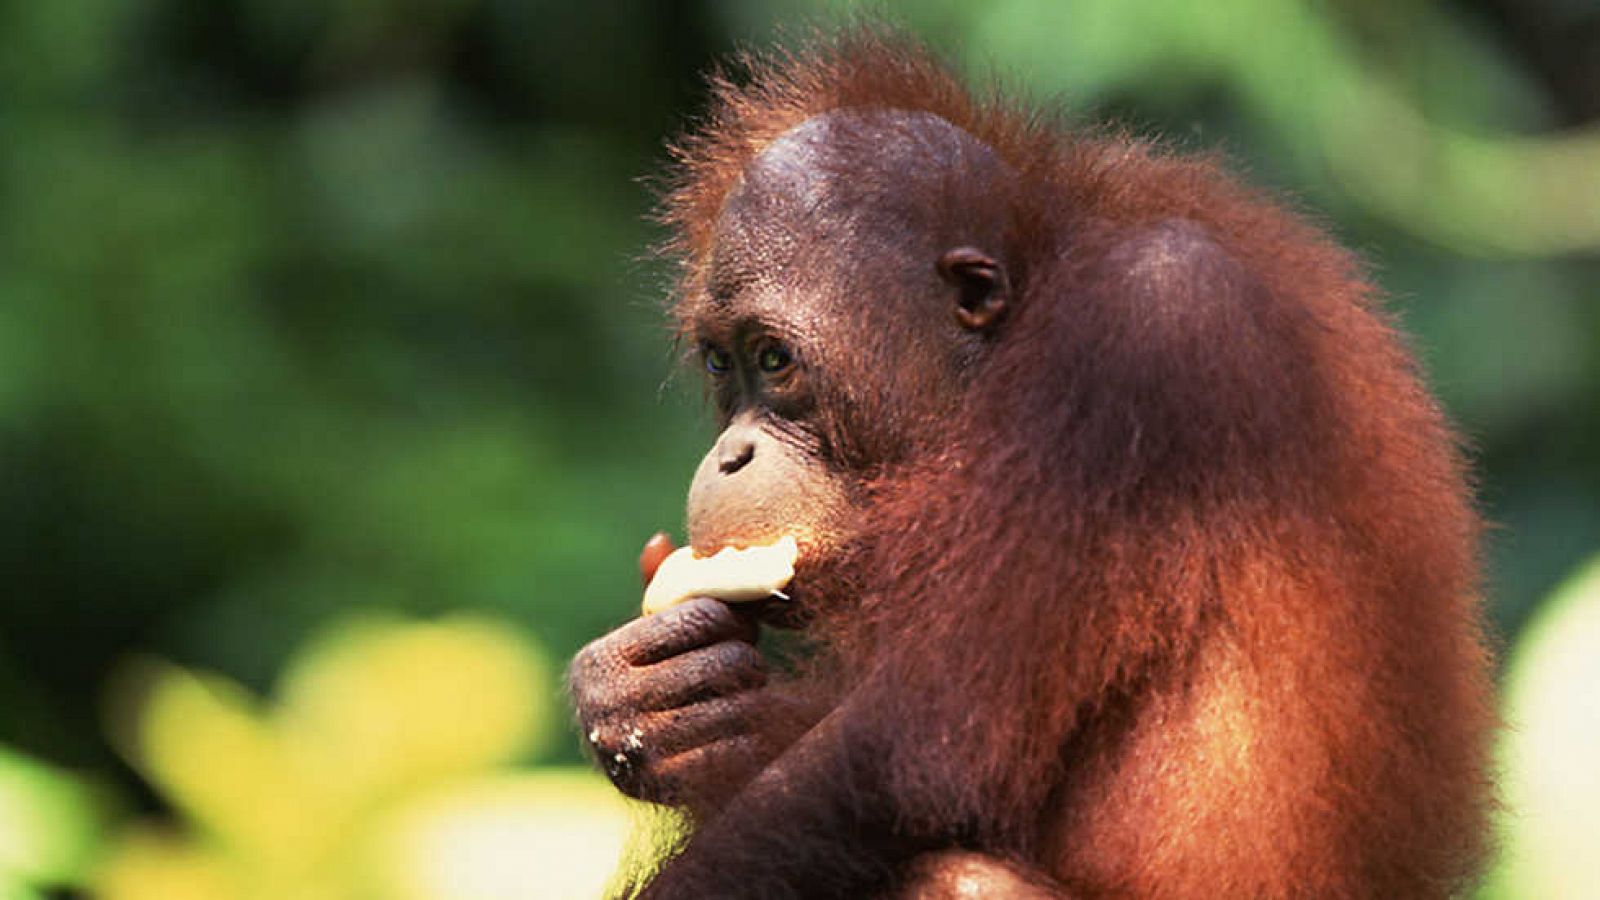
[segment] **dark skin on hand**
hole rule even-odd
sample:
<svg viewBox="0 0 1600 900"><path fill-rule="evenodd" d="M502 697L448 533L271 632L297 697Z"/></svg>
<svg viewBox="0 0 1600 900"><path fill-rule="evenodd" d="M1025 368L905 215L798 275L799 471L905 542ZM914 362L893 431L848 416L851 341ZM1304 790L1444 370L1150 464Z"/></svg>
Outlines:
<svg viewBox="0 0 1600 900"><path fill-rule="evenodd" d="M758 626L754 618L710 597L697 597L652 616L638 618L585 649L575 662L571 676L581 723L600 764L624 793L643 799L670 802L685 784L694 784L713 759L746 751L758 697L750 691L767 683L764 663L755 648ZM657 534L647 542L639 561L642 580L646 585L674 546L666 534Z"/></svg>
<svg viewBox="0 0 1600 900"><path fill-rule="evenodd" d="M578 664L601 666L603 674L573 678L593 691L578 701L600 762L621 790L633 797L671 803L677 786L694 782L718 755L736 754L749 738L748 725L754 716L740 705L751 703L748 690L766 684L761 661L754 648L758 627L755 616L710 598L699 596L657 615L638 619L585 649ZM973 900L990 897L1043 898L1060 895L1026 869L982 854L952 850L921 855L908 869L898 895L929 900ZM670 748L666 758L649 762L624 752L622 761L598 748L607 743L605 735L636 735L640 747ZM642 584L648 584L665 558L676 548L667 533L657 533L646 542L638 560ZM705 699L684 703L691 694Z"/></svg>
<svg viewBox="0 0 1600 900"><path fill-rule="evenodd" d="M1113 133L1078 134L1004 100L975 98L930 56L896 38L858 32L749 66L749 83L719 82L708 124L677 144L678 167L663 211L683 273L674 308L682 344L701 368L722 430L689 487L688 537L698 556L795 536L801 555L784 600L732 604L702 596L628 623L584 648L569 671L577 717L595 759L624 794L679 810L689 830L642 863L622 894L649 898L1242 897L1449 897L1471 884L1482 850L1492 703L1477 607L1476 519L1456 443L1353 259L1312 226L1224 176L1213 162L1179 159ZM802 651L780 664L764 659L757 638L766 628L797 629ZM639 556L646 581L674 547L658 534Z"/></svg>

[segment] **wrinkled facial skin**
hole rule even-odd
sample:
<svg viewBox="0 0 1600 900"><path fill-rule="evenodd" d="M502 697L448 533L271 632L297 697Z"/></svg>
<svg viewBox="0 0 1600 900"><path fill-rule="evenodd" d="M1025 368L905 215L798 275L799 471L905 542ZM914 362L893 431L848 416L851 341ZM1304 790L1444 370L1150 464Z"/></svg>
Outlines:
<svg viewBox="0 0 1600 900"><path fill-rule="evenodd" d="M1005 234L998 218L948 215L951 209L994 210L995 203L974 203L961 194L993 189L1002 176L999 165L966 134L929 115L882 111L841 111L812 119L777 139L750 164L720 213L701 291L684 299L678 312L693 339L724 429L698 468L688 495L688 531L696 552L704 556L724 546L759 545L792 533L802 546L796 591L804 596L806 572L823 569L849 545L866 507L865 486L874 474L911 454L921 435L935 432L971 377L988 335L951 311L973 292L946 264L951 248L987 247L998 256ZM917 183L924 173L946 171L958 161L963 169L994 176ZM894 348L895 365L886 372L881 364L881 345ZM839 148L873 147L872 156L846 155ZM859 132L858 140L841 137L841 131Z"/></svg>

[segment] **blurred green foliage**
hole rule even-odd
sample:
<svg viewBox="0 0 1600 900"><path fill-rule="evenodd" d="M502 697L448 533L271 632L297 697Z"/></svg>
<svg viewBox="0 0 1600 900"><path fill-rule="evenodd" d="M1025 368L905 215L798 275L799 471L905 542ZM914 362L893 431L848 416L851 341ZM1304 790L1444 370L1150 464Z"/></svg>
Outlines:
<svg viewBox="0 0 1600 900"><path fill-rule="evenodd" d="M266 690L300 644L354 613L434 616L463 609L497 616L541 642L532 685L556 732L506 758L540 765L577 763L576 739L560 731L559 661L636 609L635 552L649 532L679 524L684 484L708 436L693 377L679 377L658 304L667 274L649 255L647 176L661 171L661 143L698 109L701 72L735 47L852 15L852 5L809 0L575 4L530 0L21 0L0 4L0 572L0 743L51 763L13 783L50 784L66 765L116 785L134 810L185 809L187 793L114 753L101 702L117 660L141 652L218 673L240 697ZM1591 3L1254 0L1236 4L1086 0L905 0L891 14L980 78L990 74L1088 124L1110 118L1188 151L1220 149L1247 178L1289 195L1368 259L1474 453L1490 520L1491 618L1510 641L1549 587L1600 541L1600 76L1589 75L1597 49L1559 35L1600 35L1600 9ZM0 897L12 864L0 846Z"/></svg>
<svg viewBox="0 0 1600 900"><path fill-rule="evenodd" d="M1501 788L1505 805L1500 818L1501 859L1485 883L1484 900L1527 898L1574 900L1594 896L1600 881L1600 860L1594 853L1594 826L1600 811L1600 700L1594 689L1600 682L1600 556L1594 557L1546 601L1511 657L1505 688L1506 729L1500 747Z"/></svg>
<svg viewBox="0 0 1600 900"><path fill-rule="evenodd" d="M33 885L77 883L97 861L110 811L106 796L80 776L0 748L0 898L27 897Z"/></svg>

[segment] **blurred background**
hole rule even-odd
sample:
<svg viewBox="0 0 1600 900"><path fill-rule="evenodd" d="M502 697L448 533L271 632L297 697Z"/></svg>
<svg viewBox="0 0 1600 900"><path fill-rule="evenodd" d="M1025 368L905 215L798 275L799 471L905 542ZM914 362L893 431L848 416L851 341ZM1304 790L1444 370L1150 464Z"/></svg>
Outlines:
<svg viewBox="0 0 1600 900"><path fill-rule="evenodd" d="M479 898L595 896L635 814L583 768L558 681L565 658L637 608L636 552L654 529L681 529L682 492L711 433L693 375L676 373L659 304L668 273L645 250L660 234L645 220L664 142L701 108L703 72L720 56L851 14L842 3L613 0L0 0L0 847L0 898ZM1501 897L1599 897L1600 571L1582 568L1600 548L1600 4L1592 0L1142 0L910 0L879 6L974 76L998 72L1019 92L1193 151L1220 149L1244 177L1278 190L1368 259L1474 455L1490 520L1488 614L1501 642L1507 710L1505 851L1484 892Z"/></svg>

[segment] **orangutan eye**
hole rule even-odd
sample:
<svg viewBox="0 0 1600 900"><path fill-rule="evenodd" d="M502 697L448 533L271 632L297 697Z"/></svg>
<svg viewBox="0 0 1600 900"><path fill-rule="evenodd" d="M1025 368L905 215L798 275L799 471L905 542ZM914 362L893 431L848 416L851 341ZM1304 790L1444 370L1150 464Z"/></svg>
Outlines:
<svg viewBox="0 0 1600 900"><path fill-rule="evenodd" d="M792 357L788 350L781 345L771 344L762 349L757 356L757 366L764 373L772 374L780 372L788 368L793 362Z"/></svg>
<svg viewBox="0 0 1600 900"><path fill-rule="evenodd" d="M713 347L706 347L703 352L705 368L713 375L724 375L731 371L732 367L731 356L727 351Z"/></svg>

